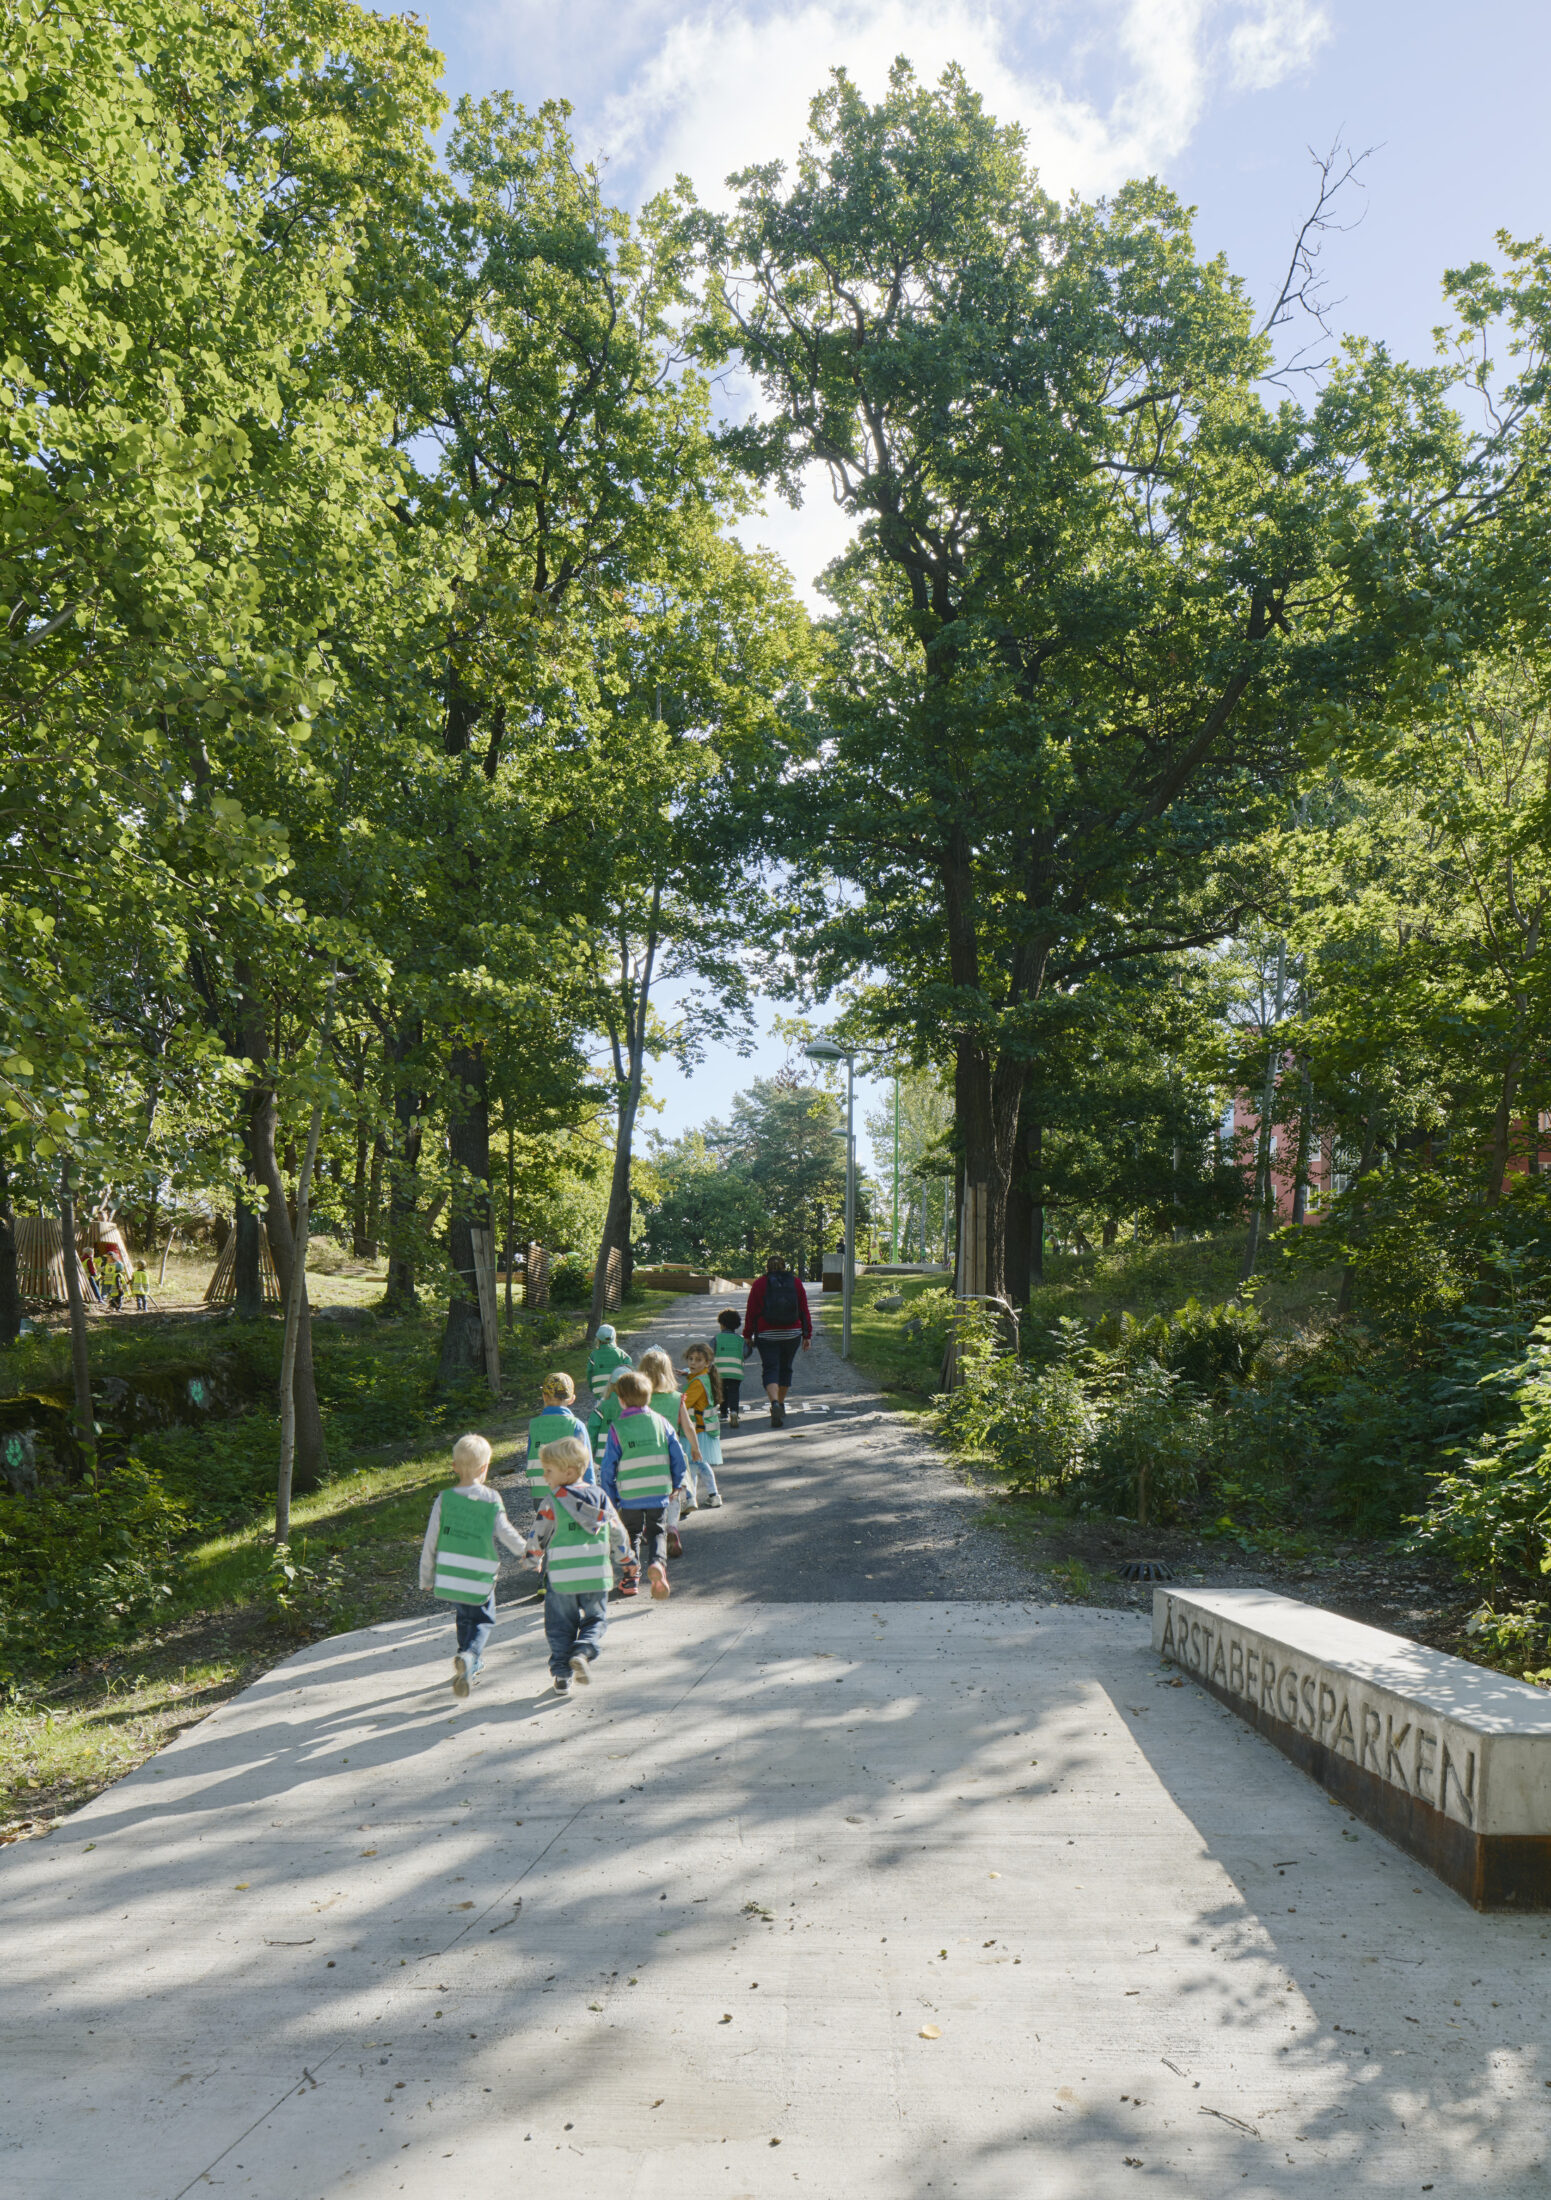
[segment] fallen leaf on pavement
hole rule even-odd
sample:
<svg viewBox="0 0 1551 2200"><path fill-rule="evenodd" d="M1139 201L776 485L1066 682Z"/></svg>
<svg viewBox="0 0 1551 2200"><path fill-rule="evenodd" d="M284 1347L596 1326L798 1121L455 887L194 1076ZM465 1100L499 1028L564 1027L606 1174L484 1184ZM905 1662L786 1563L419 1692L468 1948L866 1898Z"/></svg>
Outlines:
<svg viewBox="0 0 1551 2200"><path fill-rule="evenodd" d="M918 2035L921 2039L934 2040L940 2037L940 2028L934 2025L927 2025L920 2028Z"/></svg>

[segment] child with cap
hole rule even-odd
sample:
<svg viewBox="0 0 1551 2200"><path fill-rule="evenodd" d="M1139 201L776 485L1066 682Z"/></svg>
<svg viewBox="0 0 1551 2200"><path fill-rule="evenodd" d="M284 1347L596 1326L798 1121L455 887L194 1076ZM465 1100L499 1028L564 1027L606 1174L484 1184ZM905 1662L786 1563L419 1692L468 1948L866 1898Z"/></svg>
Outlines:
<svg viewBox="0 0 1551 2200"><path fill-rule="evenodd" d="M595 1345L588 1359L586 1371L587 1384L596 1402L601 1403L619 1370L631 1365L630 1355L617 1342L616 1330L612 1324L602 1323L598 1328Z"/></svg>

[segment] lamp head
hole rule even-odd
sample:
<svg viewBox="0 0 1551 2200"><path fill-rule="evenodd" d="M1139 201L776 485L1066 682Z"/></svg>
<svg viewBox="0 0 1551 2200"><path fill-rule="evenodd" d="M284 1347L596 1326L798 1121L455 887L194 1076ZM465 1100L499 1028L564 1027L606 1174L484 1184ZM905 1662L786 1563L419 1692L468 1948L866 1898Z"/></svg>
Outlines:
<svg viewBox="0 0 1551 2200"><path fill-rule="evenodd" d="M806 1057L819 1061L832 1062L842 1061L848 1058L849 1051L830 1038L820 1036L810 1041L802 1048Z"/></svg>

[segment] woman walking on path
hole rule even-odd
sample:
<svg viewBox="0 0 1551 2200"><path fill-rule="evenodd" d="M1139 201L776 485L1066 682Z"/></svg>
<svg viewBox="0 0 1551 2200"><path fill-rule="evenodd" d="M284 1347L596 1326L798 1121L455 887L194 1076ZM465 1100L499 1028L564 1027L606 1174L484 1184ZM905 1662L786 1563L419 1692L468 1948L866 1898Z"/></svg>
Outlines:
<svg viewBox="0 0 1551 2200"><path fill-rule="evenodd" d="M752 1284L747 1303L742 1334L759 1350L765 1390L770 1401L770 1427L785 1426L784 1403L791 1380L799 1341L804 1350L811 1349L812 1331L811 1317L802 1281L789 1270L784 1257L774 1254L767 1260L767 1273Z"/></svg>

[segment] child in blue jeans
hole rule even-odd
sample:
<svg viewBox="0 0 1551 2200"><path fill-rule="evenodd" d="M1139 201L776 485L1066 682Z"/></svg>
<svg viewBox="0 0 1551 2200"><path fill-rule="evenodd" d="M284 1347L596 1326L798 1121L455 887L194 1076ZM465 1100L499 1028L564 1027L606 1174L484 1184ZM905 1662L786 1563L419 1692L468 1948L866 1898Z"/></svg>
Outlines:
<svg viewBox="0 0 1551 2200"><path fill-rule="evenodd" d="M613 1580L613 1553L628 1554L630 1541L618 1512L597 1483L589 1479L592 1455L585 1437L566 1437L544 1445L538 1456L547 1487L528 1546L529 1557L546 1557L545 1629L554 1691L564 1696L574 1683L589 1685L591 1664L599 1656L607 1625L608 1596Z"/></svg>
<svg viewBox="0 0 1551 2200"><path fill-rule="evenodd" d="M439 1494L432 1507L419 1561L419 1586L455 1606L457 1652L453 1665L452 1688L456 1698L467 1698L496 1619L495 1587L499 1564L497 1544L521 1557L528 1546L509 1524L500 1495L485 1485L492 1447L482 1435L466 1434L456 1442L451 1458L458 1485Z"/></svg>

